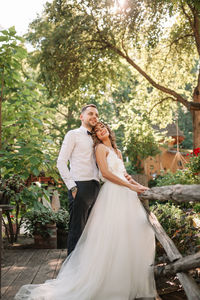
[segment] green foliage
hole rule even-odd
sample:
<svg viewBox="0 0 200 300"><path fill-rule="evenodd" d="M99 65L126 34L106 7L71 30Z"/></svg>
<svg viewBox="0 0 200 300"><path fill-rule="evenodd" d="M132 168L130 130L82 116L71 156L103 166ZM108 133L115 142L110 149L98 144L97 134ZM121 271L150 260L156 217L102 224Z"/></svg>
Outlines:
<svg viewBox="0 0 200 300"><path fill-rule="evenodd" d="M24 215L24 220L25 230L26 234L27 232L31 234L32 235L40 235L44 237L49 237L50 233L50 231L46 225L50 224L54 224L56 221L56 217L55 212L54 212L50 209L41 206L40 209L40 210L33 209L29 211Z"/></svg>
<svg viewBox="0 0 200 300"><path fill-rule="evenodd" d="M187 165L188 169L195 175L196 175L200 174L200 148L198 148L194 149L190 154L187 155L190 157L189 163Z"/></svg>
<svg viewBox="0 0 200 300"><path fill-rule="evenodd" d="M1 178L0 181L0 200L1 204L9 204L10 202L12 203L19 199L19 193L25 188L25 184L23 180L18 176L16 175L12 175L12 176L6 179Z"/></svg>
<svg viewBox="0 0 200 300"><path fill-rule="evenodd" d="M43 207L43 206L38 200L38 199L42 199L44 197L48 202L51 194L46 190L44 186L40 186L33 184L29 185L31 186L26 186L22 191L20 194L20 198L23 204L25 205L27 211L28 210L33 208L36 210L42 209Z"/></svg>
<svg viewBox="0 0 200 300"><path fill-rule="evenodd" d="M138 171L136 167L134 166L133 165L131 162L126 162L124 163L127 173L131 175L139 173L138 172Z"/></svg>
<svg viewBox="0 0 200 300"><path fill-rule="evenodd" d="M55 213L56 215L56 221L55 219L57 227L59 229L65 230L63 231L68 232L69 226L69 212L66 210L62 208L60 209Z"/></svg>
<svg viewBox="0 0 200 300"><path fill-rule="evenodd" d="M197 213L200 213L200 203L196 203L198 204L195 204L193 208L195 209L193 210Z"/></svg>
<svg viewBox="0 0 200 300"><path fill-rule="evenodd" d="M6 178L13 174L18 174L21 178L25 180L32 174L35 176L39 175L42 170L47 174L50 175L50 174L55 176L54 166L54 162L51 157L49 152L48 154L43 147L43 145L38 143L38 141L34 140L27 143L21 140L18 140L13 147L8 150L0 150L1 157L0 158L1 170L1 174Z"/></svg>
<svg viewBox="0 0 200 300"><path fill-rule="evenodd" d="M180 184L199 184L200 182L200 177L194 175L190 170L186 169L187 170L177 170L175 173L169 172L160 176L156 179L156 185L158 186L162 186Z"/></svg>
<svg viewBox="0 0 200 300"><path fill-rule="evenodd" d="M23 45L19 43L22 39L16 35L13 27L11 29L0 32L0 35L4 41L1 45L0 52L0 67L2 70L1 74L0 87L3 91L2 114L2 147L0 155L0 170L2 177L7 178L13 174L19 175L23 179L27 179L30 174L37 176L42 170L49 174L55 174L54 160L55 156L55 145L49 133L49 127L51 122L48 120L53 118L53 110L49 108L47 117L47 107L46 109L47 100L45 88L34 80L34 75L26 63L27 56L27 52Z"/></svg>
<svg viewBox="0 0 200 300"><path fill-rule="evenodd" d="M166 232L174 242L177 247L181 253L186 254L192 253L198 251L200 242L200 239L198 235L200 229L193 227L193 217L200 219L199 215L190 210L182 210L177 206L171 203L161 204L157 203L157 204L152 206L151 209L155 214Z"/></svg>
<svg viewBox="0 0 200 300"><path fill-rule="evenodd" d="M185 136L185 139L180 145L181 148L186 149L192 149L193 147L193 132L192 119L192 115L190 111L184 111L182 107L179 104L177 115L178 113L178 124L180 129L180 131L181 129Z"/></svg>
<svg viewBox="0 0 200 300"><path fill-rule="evenodd" d="M41 205L39 209L33 209L24 214L24 221L25 229L26 233L33 235L40 235L44 237L48 237L50 235L50 231L47 226L47 225L56 223L57 227L66 231L67 232L68 231L69 213L65 209L61 209L56 212L55 212L49 208L47 208Z"/></svg>

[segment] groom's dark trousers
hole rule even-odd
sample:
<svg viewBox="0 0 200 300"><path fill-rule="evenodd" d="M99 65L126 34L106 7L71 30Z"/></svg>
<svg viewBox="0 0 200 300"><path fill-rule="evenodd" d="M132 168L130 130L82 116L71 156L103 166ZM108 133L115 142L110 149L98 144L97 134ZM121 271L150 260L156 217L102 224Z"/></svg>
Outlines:
<svg viewBox="0 0 200 300"><path fill-rule="evenodd" d="M90 213L95 202L100 188L100 185L98 181L94 180L89 180L91 181L75 181L77 186L77 193L74 199L70 190L68 191L69 211L70 214L69 229L67 246L68 250L68 255L73 251L80 237L85 226Z"/></svg>

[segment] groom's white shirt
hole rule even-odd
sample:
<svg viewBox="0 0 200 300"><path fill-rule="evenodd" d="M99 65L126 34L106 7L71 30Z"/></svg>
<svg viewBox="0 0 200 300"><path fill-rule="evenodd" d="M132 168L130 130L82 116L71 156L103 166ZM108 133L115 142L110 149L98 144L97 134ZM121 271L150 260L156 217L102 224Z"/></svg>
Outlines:
<svg viewBox="0 0 200 300"><path fill-rule="evenodd" d="M71 130L66 134L58 157L57 163L57 167L59 171L61 176L67 187L69 189L76 185L75 181L80 181L95 180L99 181L99 173L98 169L96 165L96 161L93 148L93 142L92 138L89 134L88 136L87 129L82 126L77 129ZM70 161L70 170L68 167L68 161Z"/></svg>

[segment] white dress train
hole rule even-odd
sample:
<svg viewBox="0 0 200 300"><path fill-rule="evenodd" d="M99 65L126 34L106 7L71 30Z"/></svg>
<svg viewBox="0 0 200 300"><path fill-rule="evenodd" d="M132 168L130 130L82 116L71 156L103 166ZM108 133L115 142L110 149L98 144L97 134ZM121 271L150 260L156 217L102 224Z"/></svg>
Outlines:
<svg viewBox="0 0 200 300"><path fill-rule="evenodd" d="M155 239L153 230L147 220L146 213L136 193L128 188L113 183L107 180L101 189L87 223L85 228L78 242L76 247L69 257L65 260L56 279L47 281L43 284L31 285L22 286L16 295L14 300L131 300L141 298L154 298L156 295L156 291L153 271L153 267L155 251ZM123 174L124 170L123 162L117 156L115 152L109 149L109 153L107 157L108 166L111 172L120 177L125 179Z"/></svg>

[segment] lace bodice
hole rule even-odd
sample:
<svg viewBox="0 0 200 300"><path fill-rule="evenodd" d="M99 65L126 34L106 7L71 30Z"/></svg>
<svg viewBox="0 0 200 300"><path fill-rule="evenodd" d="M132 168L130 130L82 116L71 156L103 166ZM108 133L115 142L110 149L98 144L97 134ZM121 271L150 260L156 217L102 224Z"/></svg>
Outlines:
<svg viewBox="0 0 200 300"><path fill-rule="evenodd" d="M111 149L107 147L107 148L109 152L107 156L108 169L117 176L125 180L124 173L126 171L122 160L118 157L114 150L111 150ZM106 180L102 175L100 171L99 172L99 176L101 180L106 181Z"/></svg>

